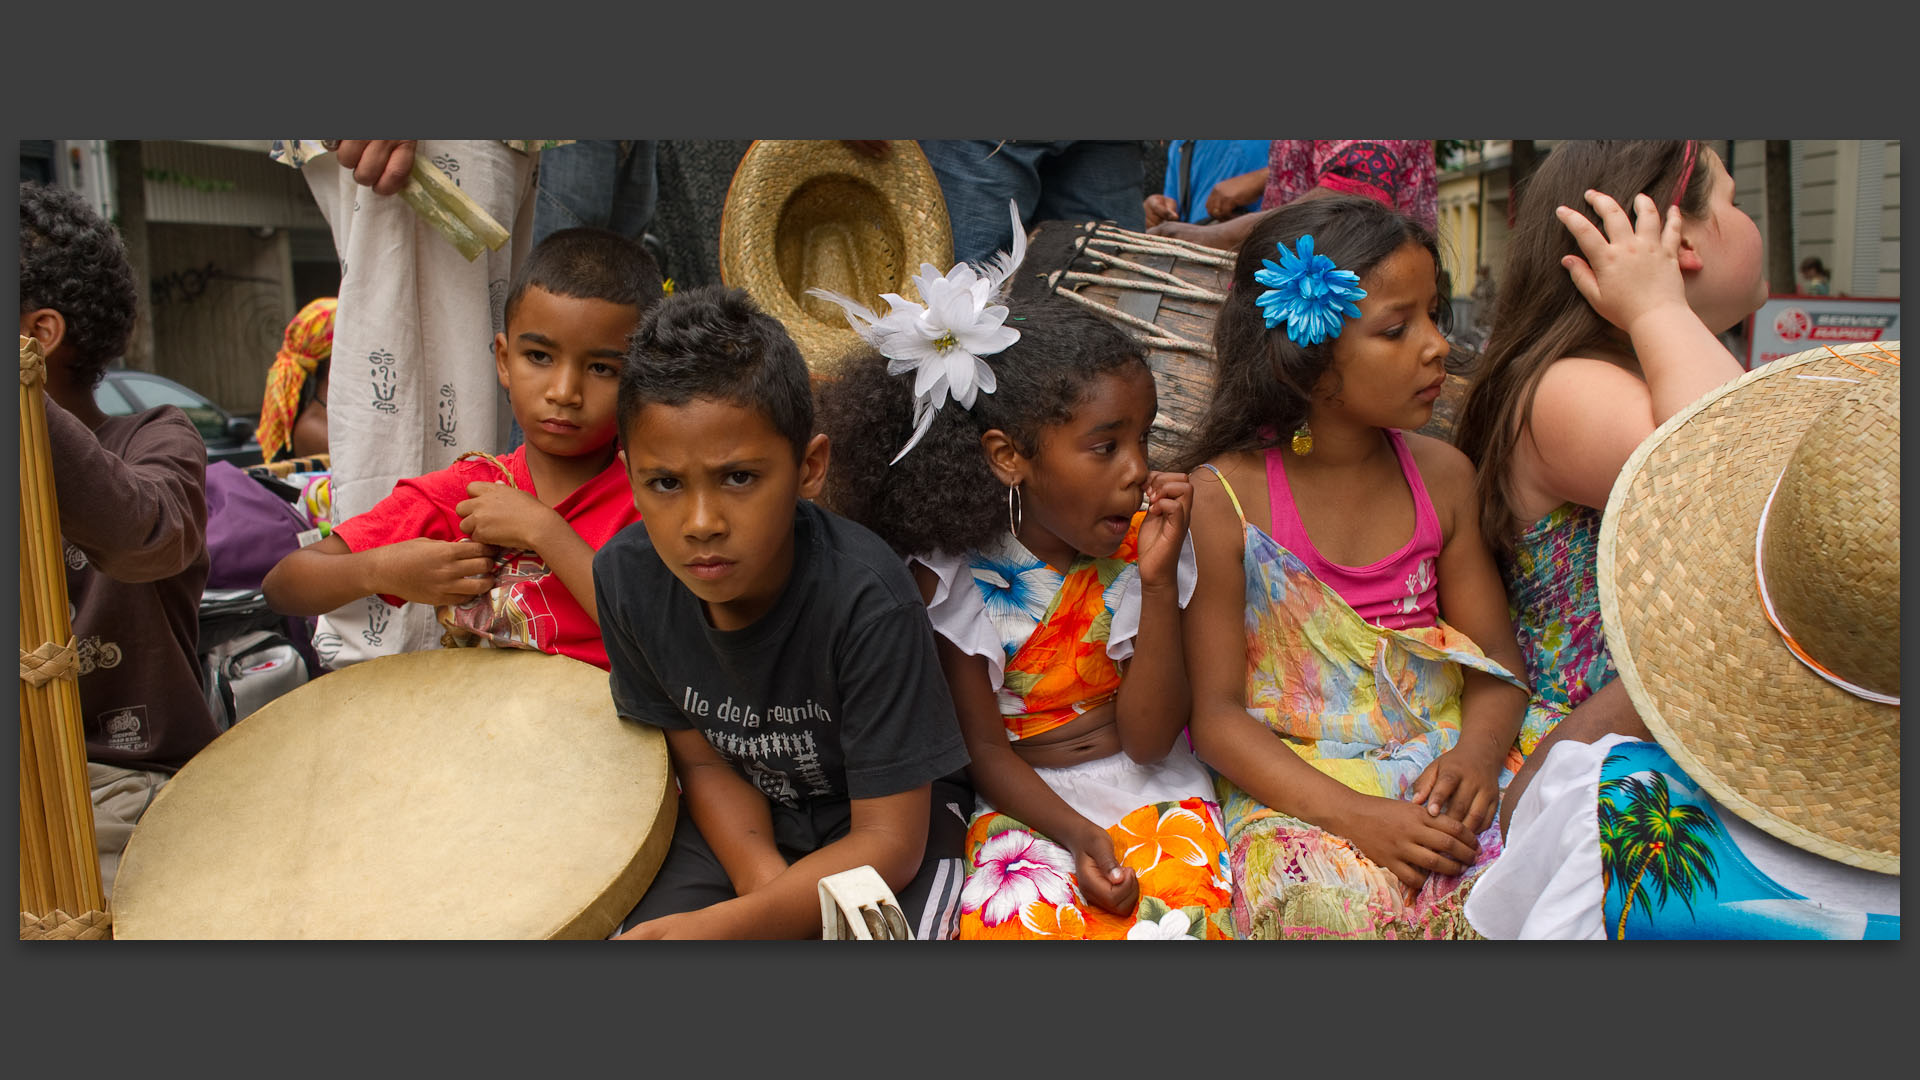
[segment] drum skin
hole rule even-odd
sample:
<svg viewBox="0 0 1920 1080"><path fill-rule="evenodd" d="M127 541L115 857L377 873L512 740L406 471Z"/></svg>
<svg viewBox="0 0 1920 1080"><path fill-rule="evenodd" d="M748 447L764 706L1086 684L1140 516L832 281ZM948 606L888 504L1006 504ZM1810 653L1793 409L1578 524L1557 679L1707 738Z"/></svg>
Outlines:
<svg viewBox="0 0 1920 1080"><path fill-rule="evenodd" d="M518 650L429 650L376 659L323 676L268 704L210 744L164 786L132 835L121 863L112 902L115 938L393 939L604 938L639 900L666 855L677 803L664 736L657 729L617 718L604 671L573 659Z"/></svg>

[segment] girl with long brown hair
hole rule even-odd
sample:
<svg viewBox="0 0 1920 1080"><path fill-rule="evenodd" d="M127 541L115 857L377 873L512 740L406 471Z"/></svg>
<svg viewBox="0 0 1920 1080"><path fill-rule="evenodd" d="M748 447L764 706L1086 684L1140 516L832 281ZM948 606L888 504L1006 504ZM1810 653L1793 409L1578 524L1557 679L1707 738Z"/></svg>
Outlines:
<svg viewBox="0 0 1920 1080"><path fill-rule="evenodd" d="M1601 629L1594 569L1602 511L1620 467L1654 429L1711 389L1741 375L1742 367L1716 337L1756 310L1766 297L1760 231L1734 201L1734 184L1718 154L1699 141L1575 141L1556 145L1538 170L1516 193L1518 208L1490 338L1456 429L1456 443L1477 465L1482 530L1496 552L1537 701L1521 733L1520 750L1530 757L1558 721L1616 681ZM1582 712L1612 718L1606 726L1636 723L1618 685L1611 687Z"/></svg>

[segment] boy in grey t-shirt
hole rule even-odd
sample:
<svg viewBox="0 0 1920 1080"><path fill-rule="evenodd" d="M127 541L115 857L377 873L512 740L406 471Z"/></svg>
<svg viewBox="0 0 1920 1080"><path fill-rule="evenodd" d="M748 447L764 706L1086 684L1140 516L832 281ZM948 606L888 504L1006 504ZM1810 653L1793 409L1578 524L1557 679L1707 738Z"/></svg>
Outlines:
<svg viewBox="0 0 1920 1080"><path fill-rule="evenodd" d="M708 287L670 296L646 316L629 349L617 405L625 463L642 522L617 534L594 558L595 588L616 706L622 717L664 728L683 798L669 853L644 898L623 923L623 938L807 937L819 932L818 879L860 865L872 865L896 892L917 938L951 936L962 874L963 812L973 801L958 773L968 760L918 591L903 562L865 528L813 506L829 461L827 438L814 433L808 371L785 331L739 291Z"/></svg>

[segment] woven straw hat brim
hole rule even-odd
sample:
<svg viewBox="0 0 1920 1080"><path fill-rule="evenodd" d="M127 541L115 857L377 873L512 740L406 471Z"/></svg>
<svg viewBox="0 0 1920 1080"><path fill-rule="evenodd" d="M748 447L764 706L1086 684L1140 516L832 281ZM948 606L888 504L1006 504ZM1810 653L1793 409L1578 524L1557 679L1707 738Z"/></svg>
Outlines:
<svg viewBox="0 0 1920 1080"><path fill-rule="evenodd" d="M1732 812L1773 836L1804 850L1870 871L1898 874L1900 810L1899 708L1858 698L1812 673L1786 648L1760 606L1754 563L1756 533L1763 505L1806 429L1826 408L1873 379L1898 379L1898 364L1866 358L1876 353L1898 360L1898 341L1822 348L1775 361L1710 394L1664 424L1630 456L1611 492L1601 528L1597 574L1605 636L1617 670L1645 725L1691 779Z"/></svg>
<svg viewBox="0 0 1920 1080"><path fill-rule="evenodd" d="M860 342L841 307L805 294L808 288L821 287L850 296L884 315L889 307L879 296L889 292L919 300L910 280L924 262L943 272L952 265L952 232L939 183L919 145L911 140L890 140L888 153L875 159L833 140L759 140L751 145L736 170L728 190L721 224L720 257L722 282L745 289L763 309L783 324L810 365L818 369Z"/></svg>

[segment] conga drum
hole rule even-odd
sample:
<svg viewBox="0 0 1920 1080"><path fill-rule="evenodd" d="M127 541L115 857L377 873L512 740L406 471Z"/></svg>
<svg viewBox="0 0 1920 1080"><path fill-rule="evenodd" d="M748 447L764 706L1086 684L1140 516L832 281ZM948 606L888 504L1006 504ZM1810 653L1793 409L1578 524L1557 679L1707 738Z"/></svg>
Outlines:
<svg viewBox="0 0 1920 1080"><path fill-rule="evenodd" d="M208 745L163 788L135 830L122 859L112 901L116 938L420 939L604 938L636 904L663 860L674 825L676 798L664 736L656 729L617 718L604 671L573 659L521 650L428 650L376 659L321 677L269 703Z"/></svg>
<svg viewBox="0 0 1920 1080"><path fill-rule="evenodd" d="M1236 253L1175 239L1130 231L1106 223L1050 221L1037 224L1030 236L1027 262L1016 279L1015 296L1049 292L1087 307L1140 339L1157 384L1160 408L1149 436L1150 458L1155 468L1167 467L1175 445L1201 417L1212 394L1214 379L1213 328L1231 283ZM1451 373L1431 419L1421 432L1448 440L1469 380Z"/></svg>

